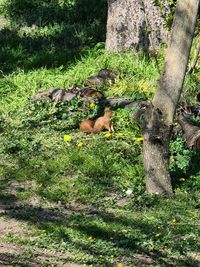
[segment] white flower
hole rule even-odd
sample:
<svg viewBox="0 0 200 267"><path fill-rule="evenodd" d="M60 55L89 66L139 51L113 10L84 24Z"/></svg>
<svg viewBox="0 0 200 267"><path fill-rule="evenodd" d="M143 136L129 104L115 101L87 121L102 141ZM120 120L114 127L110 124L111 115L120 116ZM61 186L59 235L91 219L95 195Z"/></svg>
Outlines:
<svg viewBox="0 0 200 267"><path fill-rule="evenodd" d="M128 189L127 191L126 189L126 193L125 191L126 195L130 196L128 195L130 195L134 192L133 191L132 189Z"/></svg>

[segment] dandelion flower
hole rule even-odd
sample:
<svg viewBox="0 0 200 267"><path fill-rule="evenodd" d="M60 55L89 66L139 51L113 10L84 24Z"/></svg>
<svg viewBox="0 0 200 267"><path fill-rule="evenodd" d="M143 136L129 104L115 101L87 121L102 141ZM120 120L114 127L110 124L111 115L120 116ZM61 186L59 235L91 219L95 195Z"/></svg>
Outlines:
<svg viewBox="0 0 200 267"><path fill-rule="evenodd" d="M162 234L159 233L155 234L155 238L156 236L157 238L161 236L160 235Z"/></svg>
<svg viewBox="0 0 200 267"><path fill-rule="evenodd" d="M185 178L179 178L179 181L185 181Z"/></svg>
<svg viewBox="0 0 200 267"><path fill-rule="evenodd" d="M138 137L134 139L137 141L143 141L145 139L142 137Z"/></svg>
<svg viewBox="0 0 200 267"><path fill-rule="evenodd" d="M72 140L72 136L67 134L65 135L64 136L64 142L71 142Z"/></svg>
<svg viewBox="0 0 200 267"><path fill-rule="evenodd" d="M124 267L124 264L122 263L117 263L117 267Z"/></svg>
<svg viewBox="0 0 200 267"><path fill-rule="evenodd" d="M75 145L79 148L83 147L84 143L83 145L83 142L80 142Z"/></svg>
<svg viewBox="0 0 200 267"><path fill-rule="evenodd" d="M108 133L104 134L104 137L107 138L111 137L111 133Z"/></svg>
<svg viewBox="0 0 200 267"><path fill-rule="evenodd" d="M93 240L93 238L94 237L90 236L88 238L89 241Z"/></svg>
<svg viewBox="0 0 200 267"><path fill-rule="evenodd" d="M175 217L174 219L173 217L172 222L175 223L177 222Z"/></svg>
<svg viewBox="0 0 200 267"><path fill-rule="evenodd" d="M96 105L95 103L91 102L89 105L90 108L94 108Z"/></svg>

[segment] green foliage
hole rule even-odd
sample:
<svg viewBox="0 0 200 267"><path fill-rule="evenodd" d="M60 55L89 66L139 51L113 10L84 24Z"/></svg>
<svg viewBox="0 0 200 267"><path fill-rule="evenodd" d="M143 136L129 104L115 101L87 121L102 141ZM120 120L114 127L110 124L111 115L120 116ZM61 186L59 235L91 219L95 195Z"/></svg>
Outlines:
<svg viewBox="0 0 200 267"><path fill-rule="evenodd" d="M160 0L155 0L153 1L155 6L159 7L161 16L164 20L164 24L167 29L170 30L171 30L174 16L175 12L176 4L176 0L170 0L166 1Z"/></svg>
<svg viewBox="0 0 200 267"><path fill-rule="evenodd" d="M30 259L36 262L34 251L51 249L55 258L57 252L68 256L66 261L93 266L115 266L121 262L126 266L141 266L146 256L153 266L198 266L196 260L188 259L188 253L199 252L199 217L198 206L200 202L199 190L200 186L199 159L199 151L188 150L181 135L170 143L170 167L176 194L175 198L167 199L156 196L147 196L145 192L141 132L139 125L131 122L132 109L114 109L113 121L115 132L107 136L104 132L89 135L81 133L78 128L80 121L86 118L94 118L102 114L102 109L85 104L79 97L69 103L59 104L44 101L32 103L31 99L38 91L45 91L51 88L68 88L76 84L83 85L86 78L105 68L115 71L117 75L116 83L111 86L106 85L101 88L106 97L124 97L136 99L151 99L156 88L159 74L154 60L142 54L137 55L131 52L113 53L104 52L104 43L95 43L103 40L102 34L98 35L98 31L106 32L103 26L105 1L8 1L0 10L4 10L11 21L0 31L2 43L1 50L0 99L0 195L2 200L23 203L20 207L8 212L6 220L10 217L24 221L30 226L29 233L21 236L9 235L2 241L14 242L26 247L26 253L19 263L20 266L30 265ZM194 97L199 89L198 84L199 70L195 74L187 78L183 96L184 100L195 104ZM159 54L158 59L160 69L163 62L163 55ZM75 18L78 8L80 16ZM39 201L38 208L33 200ZM99 4L103 9L99 13Z"/></svg>
<svg viewBox="0 0 200 267"><path fill-rule="evenodd" d="M183 172L186 171L190 164L190 159L192 155L193 151L187 148L183 139L182 135L180 136L178 136L170 145L171 159L171 166L172 170L177 168L183 171Z"/></svg>
<svg viewBox="0 0 200 267"><path fill-rule="evenodd" d="M191 118L191 123L192 123L197 126L200 127L200 117L198 116L192 115Z"/></svg>
<svg viewBox="0 0 200 267"><path fill-rule="evenodd" d="M90 136L80 134L78 129L80 121L86 118L95 118L103 113L98 107L91 108L89 104L84 104L79 97L67 104L54 104L50 102L30 102L31 97L39 91L44 91L52 87L69 87L75 84L83 84L87 77L95 73L100 69L105 68L113 69L117 74L117 83L110 87L105 85L102 89L107 97L119 96L131 97L136 99L145 98L150 98L155 90L158 73L154 61L143 56L130 53L113 54L104 52L99 44L93 49L87 52L87 56L73 64L67 70L63 67L48 70L44 68L38 70L26 72L21 70L1 78L0 82L1 108L1 153L6 154L7 162L1 170L1 175L10 179L14 177L21 181L28 179L35 180L40 187L33 192L53 201L70 201L74 200L89 204L92 198L94 203L100 198L104 199L109 192L118 192L121 197L128 188L134 188L134 204L139 205L143 203L144 181L143 162L141 156L141 143L134 138L141 137L140 125L131 123L131 109L115 109L113 120L115 131L109 138L104 137L104 133ZM182 137L179 137L171 143L171 170L175 181L179 183L179 178L189 176L191 168L194 176L198 160L193 160L196 154L185 147ZM72 136L72 142L66 143L62 140L65 134ZM195 80L187 80L187 89L190 83L195 87ZM198 187L198 183L195 179L195 187ZM73 176L72 180L68 178L71 174Z"/></svg>
<svg viewBox="0 0 200 267"><path fill-rule="evenodd" d="M170 167L174 184L181 186L186 186L184 181L187 181L187 186L193 188L193 190L199 190L200 186L199 171L198 165L199 167L199 158L200 154L199 150L194 150L187 148L184 140L183 139L182 135L179 135L175 140L170 143L170 151L171 155L170 160Z"/></svg>
<svg viewBox="0 0 200 267"><path fill-rule="evenodd" d="M93 197L95 202L101 196L106 196L104 188L108 188L108 192L116 191L123 195L124 190L135 185L135 190L139 195L142 189L137 186L143 178L142 160L139 156L141 151L141 143L133 139L142 135L137 125L133 126L130 122L131 109L121 110L116 108L113 120L116 133L107 139L101 134L89 137L82 135L77 131L80 121L86 118L94 118L103 112L96 107L91 108L89 104L85 104L78 98L67 104L56 105L48 102L41 102L31 103L30 98L39 91L46 90L52 86L57 87L71 86L75 84L83 84L86 78L102 68L115 68L118 74L127 71L126 77L127 81L131 79L133 71L136 72L137 66L131 64L128 70L128 60L132 57L136 64L140 61L134 54L122 54L120 57L114 54L104 54L98 45L93 51L88 52L88 56L79 61L67 71L63 68L51 70L43 69L27 72L19 71L1 79L0 84L1 90L2 124L1 153L6 154L7 162L1 170L1 174L8 179L27 180L35 180L39 187L34 192L50 200L57 201L70 201L74 200L86 203L90 202ZM72 142L65 144L62 137L69 133L72 137ZM107 96L112 95L113 87L104 87L104 91ZM153 60L149 69L157 75ZM135 82L140 79L140 73L135 73ZM147 77L148 73L141 64L140 68ZM74 182L66 177L73 175ZM92 184L93 191L89 189L88 184ZM81 148L77 146L80 142L84 144ZM120 80L120 76L117 85L121 87ZM144 66L148 62L144 59ZM75 190L71 190L73 183ZM26 195L24 191L20 196ZM135 92L139 91L137 86Z"/></svg>

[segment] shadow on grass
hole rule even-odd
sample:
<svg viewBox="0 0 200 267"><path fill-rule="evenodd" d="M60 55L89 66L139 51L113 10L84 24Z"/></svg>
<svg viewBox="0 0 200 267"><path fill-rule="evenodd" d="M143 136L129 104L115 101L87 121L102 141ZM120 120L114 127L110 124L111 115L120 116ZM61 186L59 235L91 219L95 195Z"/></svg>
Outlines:
<svg viewBox="0 0 200 267"><path fill-rule="evenodd" d="M0 246L0 265L3 266L16 266L25 267L29 267L33 266L32 263L32 259L30 260L26 260L23 256L23 251L21 251L21 247L6 245L2 246ZM35 264L37 263L35 262L33 263ZM38 263L39 265L39 262Z"/></svg>
<svg viewBox="0 0 200 267"><path fill-rule="evenodd" d="M59 4L60 1L32 1L28 0L22 1L11 0L6 5L5 12L10 20L10 25L0 30L0 35L1 45L0 52L1 70L4 74L14 71L17 67L26 70L43 67L51 68L61 66L67 67L71 63L84 55L85 51L99 42L105 41L106 23L107 4L106 0L96 1L76 0L72 6L65 0L63 5Z"/></svg>
<svg viewBox="0 0 200 267"><path fill-rule="evenodd" d="M29 263L24 263L24 262L23 258L22 260L19 259L19 255L15 255L8 253L0 253L0 262L1 266L16 266L25 267L29 267L33 266L32 263L28 264Z"/></svg>
<svg viewBox="0 0 200 267"><path fill-rule="evenodd" d="M160 243L154 234L155 227L153 223L141 221L141 218L128 218L124 216L110 212L104 211L100 211L93 209L92 211L85 208L81 210L76 209L48 208L37 207L27 204L16 206L13 201L13 207L5 211L7 216L21 221L25 221L37 226L38 229L44 230L47 236L55 243L60 244L64 242L69 246L78 251L94 257L93 260L89 260L86 264L97 264L94 266L114 266L108 259L109 255L113 255L119 260L123 260L129 266L133 266L130 264L138 264L138 266L147 266L152 264L161 264L161 266L199 266L199 261L188 257L182 251L182 244L179 244L177 239L177 245L172 245L171 241L165 242L165 248L172 250L175 255L178 254L184 255L184 259L169 253L162 252L162 242ZM145 242L151 239L154 244L155 248L150 250L145 246ZM197 244L193 244L190 249L197 251L200 249ZM79 238L71 236L72 231L79 233ZM98 265L98 261L102 256L104 259L103 265ZM193 229L191 227L186 234L192 233ZM88 241L88 236L92 236L92 241ZM146 264L143 263L146 259Z"/></svg>
<svg viewBox="0 0 200 267"><path fill-rule="evenodd" d="M25 247L21 245L17 244L5 243L1 243L0 246L0 266L16 266L20 267L47 266L59 266L76 267L80 267L83 265L75 264L71 264L72 260L70 256L70 253L59 253L61 252L56 253L51 251L46 250L44 251L40 248Z"/></svg>
<svg viewBox="0 0 200 267"><path fill-rule="evenodd" d="M101 25L105 27L106 21L105 21L107 13L107 0L95 0L91 1L87 0L75 0L71 1L67 0L62 1L56 0L34 0L36 1L28 0L21 1L15 0L9 0L4 9L9 17L16 23L21 25L25 25L29 26L33 24L40 26L45 26L51 23L59 23L66 22L71 24L74 23L91 23L95 20L99 20Z"/></svg>

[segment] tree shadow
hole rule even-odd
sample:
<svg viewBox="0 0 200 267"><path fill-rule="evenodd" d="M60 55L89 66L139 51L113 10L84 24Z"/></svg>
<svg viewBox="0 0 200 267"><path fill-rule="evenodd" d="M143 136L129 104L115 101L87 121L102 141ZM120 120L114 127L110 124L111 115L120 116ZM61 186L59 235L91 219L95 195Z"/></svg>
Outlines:
<svg viewBox="0 0 200 267"><path fill-rule="evenodd" d="M0 251L0 264L3 266L16 266L25 267L29 267L33 266L32 263L24 263L24 260L22 259L18 259L21 258L19 255L16 255L8 253L3 252L1 253Z"/></svg>
<svg viewBox="0 0 200 267"><path fill-rule="evenodd" d="M90 23L95 20L99 20L101 24L105 27L106 23L105 19L107 14L107 0L102 0L98 1L96 0L92 1L86 0L78 0L70 1L66 0L62 1L54 0L38 0L34 1L30 0L25 0L20 2L16 0L11 0L5 7L6 12L13 21L18 24L30 26L33 24L40 26L45 26L51 23L66 23L64 24L72 23Z"/></svg>
<svg viewBox="0 0 200 267"><path fill-rule="evenodd" d="M1 29L0 34L1 46L0 50L1 70L4 74L14 71L17 67L26 70L43 67L51 68L61 66L67 67L71 63L85 54L86 50L92 47L99 42L105 41L107 4L107 1L103 0L99 1L95 0L91 2L86 0L77 0L71 5L66 1L61 5L59 0L47 1L36 1L28 0L22 1L10 0L5 7L5 12L10 21L10 25Z"/></svg>
<svg viewBox="0 0 200 267"><path fill-rule="evenodd" d="M152 239L152 234L155 229L154 223L141 221L141 219L136 217L130 219L112 212L96 210L94 207L92 210L87 207L82 209L70 208L65 209L38 207L28 204L24 204L17 207L13 201L13 206L5 212L6 216L16 219L20 221L24 221L36 226L39 230L44 230L46 234L52 238L52 242L59 244L63 242L70 243L74 249L75 249L93 257L93 260L89 261L96 266L114 266L107 258L109 253L113 253L112 249L117 249L118 253L116 256L118 260L121 259L125 260L128 265L139 264L135 266L153 266L150 264L160 264L163 266L199 266L199 261L186 257L184 259L180 259L164 252L157 248L150 252L150 251L145 245L146 240L151 239L156 244L157 241ZM73 239L68 233L72 231L79 231L79 238ZM177 244L173 249L175 253L182 253L181 245ZM92 241L87 243L84 239L84 236L92 236ZM102 265L98 265L98 260L103 256L105 259ZM149 264L140 265L143 259L150 260ZM127 235L127 230L131 228L134 234L130 235ZM168 245L165 241L165 246L169 246L171 250L171 241ZM194 244L193 249L197 250L199 247ZM108 252L108 246L112 252ZM143 243L141 240L141 235L143 240ZM192 227L189 232L192 231Z"/></svg>

